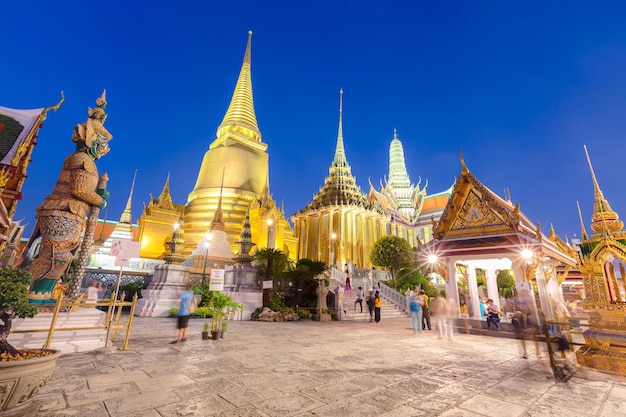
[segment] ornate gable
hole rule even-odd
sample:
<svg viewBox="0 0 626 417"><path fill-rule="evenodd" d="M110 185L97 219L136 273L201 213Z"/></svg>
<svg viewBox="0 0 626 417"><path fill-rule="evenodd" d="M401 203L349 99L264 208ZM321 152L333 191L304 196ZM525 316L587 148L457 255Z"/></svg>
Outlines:
<svg viewBox="0 0 626 417"><path fill-rule="evenodd" d="M499 197L480 182L467 168L463 160L461 160L463 166L459 180L454 185L450 199L439 221L435 226L435 238L440 240L445 238L468 237L475 237L502 234L518 233L521 217L519 210L519 205L513 205Z"/></svg>

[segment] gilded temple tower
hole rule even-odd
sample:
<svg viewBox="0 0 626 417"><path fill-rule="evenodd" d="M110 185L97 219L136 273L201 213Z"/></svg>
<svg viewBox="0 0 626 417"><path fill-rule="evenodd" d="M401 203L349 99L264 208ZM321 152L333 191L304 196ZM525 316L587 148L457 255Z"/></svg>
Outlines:
<svg viewBox="0 0 626 417"><path fill-rule="evenodd" d="M387 217L381 212L371 209L366 197L357 184L346 158L343 135L343 91L340 91L340 104L338 134L334 157L324 184L311 202L292 217L296 234L299 239L298 248L298 258L307 258L324 262L330 265L332 263L340 267L345 263L351 262L361 267L370 267L369 252L374 242L386 234Z"/></svg>
<svg viewBox="0 0 626 417"><path fill-rule="evenodd" d="M251 77L251 32L250 30L243 62L230 104L222 122L217 129L216 138L205 153L194 189L189 195L185 210L184 223L187 244L186 249L187 255L202 241L217 208L219 198L223 171L224 179L222 202L225 230L231 243L238 240L243 222L250 205L262 193L268 177L268 163L267 144L263 143L257 123L254 107Z"/></svg>
<svg viewBox="0 0 626 417"><path fill-rule="evenodd" d="M593 232L590 237L586 232L581 217L582 237L578 253L579 267L582 273L585 296L583 307L589 314L589 329L584 332L585 346L576 352L579 363L596 368L626 374L626 233L623 229L623 223L612 209L599 187L586 147L585 148L594 188L594 209L591 226Z"/></svg>

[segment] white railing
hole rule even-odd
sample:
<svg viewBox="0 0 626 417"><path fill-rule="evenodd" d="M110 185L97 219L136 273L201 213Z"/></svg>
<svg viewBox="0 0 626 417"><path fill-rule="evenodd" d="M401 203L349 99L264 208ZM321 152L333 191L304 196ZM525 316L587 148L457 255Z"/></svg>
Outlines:
<svg viewBox="0 0 626 417"><path fill-rule="evenodd" d="M379 281L380 288L380 292L381 296L394 305L398 308L404 311L408 311L407 304L407 297L403 294L393 289L384 283Z"/></svg>

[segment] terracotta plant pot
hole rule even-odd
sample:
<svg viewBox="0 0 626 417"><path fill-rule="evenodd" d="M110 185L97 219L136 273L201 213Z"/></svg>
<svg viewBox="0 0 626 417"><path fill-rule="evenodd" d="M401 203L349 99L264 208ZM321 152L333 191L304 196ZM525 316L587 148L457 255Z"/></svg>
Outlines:
<svg viewBox="0 0 626 417"><path fill-rule="evenodd" d="M22 360L17 360L4 362L0 362L0 397L0 414L5 415L29 415L29 409L32 405L32 399L39 390L44 387L54 370L56 365L56 360L62 355L61 351L55 350L46 350L52 354L45 356Z"/></svg>

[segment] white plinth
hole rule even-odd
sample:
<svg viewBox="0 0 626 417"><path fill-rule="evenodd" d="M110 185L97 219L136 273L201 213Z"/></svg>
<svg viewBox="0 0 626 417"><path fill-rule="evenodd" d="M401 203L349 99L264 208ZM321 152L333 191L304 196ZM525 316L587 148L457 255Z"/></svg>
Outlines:
<svg viewBox="0 0 626 417"><path fill-rule="evenodd" d="M80 308L73 312L61 312L58 316L50 348L59 350L65 353L71 353L94 350L105 346L106 329L90 330L62 330L66 328L83 328L105 326L106 313L94 308ZM15 347L19 349L29 348L34 349L41 349L45 343L49 331L43 332L15 333L9 334L8 341ZM13 320L12 331L34 330L49 329L53 313L39 313L33 318L19 319Z"/></svg>
<svg viewBox="0 0 626 417"><path fill-rule="evenodd" d="M166 264L164 265L158 265L155 269L153 279L148 288L142 291L142 298L137 301L135 312L135 316L160 317L168 317L170 308L179 308L180 302L181 294L189 280L189 269L180 265Z"/></svg>

